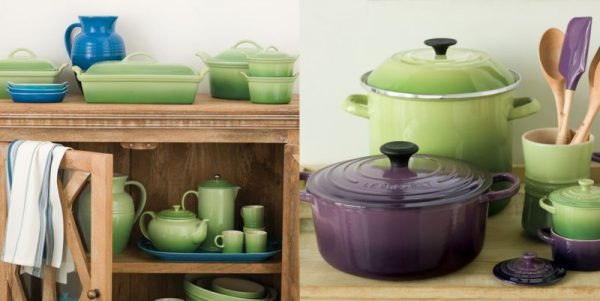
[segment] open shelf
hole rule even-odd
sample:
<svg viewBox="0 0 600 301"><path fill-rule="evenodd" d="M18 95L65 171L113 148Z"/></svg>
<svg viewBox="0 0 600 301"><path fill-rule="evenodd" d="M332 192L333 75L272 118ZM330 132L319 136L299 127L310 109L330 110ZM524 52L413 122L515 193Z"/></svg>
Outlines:
<svg viewBox="0 0 600 301"><path fill-rule="evenodd" d="M136 248L130 247L120 254L113 257L113 273L128 273L151 274L184 274L188 273L209 274L277 274L281 272L281 261L280 256L276 256L264 262L242 263L237 263L195 262L172 262L159 259L153 257Z"/></svg>

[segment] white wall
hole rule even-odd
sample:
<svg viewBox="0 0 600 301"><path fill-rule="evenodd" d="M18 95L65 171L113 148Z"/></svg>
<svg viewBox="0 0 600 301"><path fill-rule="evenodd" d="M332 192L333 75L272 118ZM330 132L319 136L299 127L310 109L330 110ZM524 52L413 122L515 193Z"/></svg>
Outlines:
<svg viewBox="0 0 600 301"><path fill-rule="evenodd" d="M194 54L202 50L214 55L224 50L242 39L252 39L266 47L272 44L278 46L281 50L295 53L299 52L299 0L294 0L101 0L0 0L0 58L16 47L27 47L35 51L39 56L51 59L58 63L69 62L63 40L64 32L67 26L78 21L77 15L118 15L116 31L125 39L127 52L144 51L154 55L158 61L187 64L197 70L204 66ZM73 81L73 73L63 72L63 78ZM201 85L200 92L208 92L206 79Z"/></svg>
<svg viewBox="0 0 600 301"><path fill-rule="evenodd" d="M398 50L426 47L422 43L425 39L433 37L451 37L457 39L461 47L483 50L523 75L525 81L515 94L536 97L541 101L543 108L537 115L513 122L515 163L522 162L520 137L526 130L539 127L555 126L555 112L553 99L540 72L537 52L539 40L543 32L550 27L557 27L565 30L568 20L574 16L592 15L595 20L590 47L591 57L600 44L600 1L588 0L569 1L565 0L340 0L301 0L301 39L303 62L302 73L301 163L306 164L330 163L368 154L368 121L344 112L340 107L342 101L348 94L365 91L359 86L359 78L364 72L374 68ZM588 83L586 74L580 82L576 101L574 105L571 125L576 128L587 108ZM600 119L594 131L596 136L600 136Z"/></svg>

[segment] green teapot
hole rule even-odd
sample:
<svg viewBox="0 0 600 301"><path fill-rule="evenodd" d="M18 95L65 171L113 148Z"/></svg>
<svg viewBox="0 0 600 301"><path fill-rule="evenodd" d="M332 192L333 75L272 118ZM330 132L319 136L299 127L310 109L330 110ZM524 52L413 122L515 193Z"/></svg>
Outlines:
<svg viewBox="0 0 600 301"><path fill-rule="evenodd" d="M173 205L171 209L162 210L158 214L152 211L147 211L142 214L139 221L140 229L144 237L151 241L155 248L160 251L171 252L181 252L183 253L195 251L206 238L208 230L208 219L199 220L193 212L183 209L178 205ZM153 217L146 228L144 217L147 215Z"/></svg>

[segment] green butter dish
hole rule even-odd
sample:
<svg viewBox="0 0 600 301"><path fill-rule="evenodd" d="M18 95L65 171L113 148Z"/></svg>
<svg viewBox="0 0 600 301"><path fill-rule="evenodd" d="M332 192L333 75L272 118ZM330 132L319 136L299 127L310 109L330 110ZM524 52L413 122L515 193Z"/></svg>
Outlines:
<svg viewBox="0 0 600 301"><path fill-rule="evenodd" d="M81 82L85 100L89 103L121 103L144 104L192 104L195 99L198 85L202 80L208 69L197 73L187 66L175 64L161 64L148 54L137 52L129 55L121 61L109 61L97 63L84 72L78 67L74 65L73 70ZM134 57L145 57L145 60L133 60Z"/></svg>

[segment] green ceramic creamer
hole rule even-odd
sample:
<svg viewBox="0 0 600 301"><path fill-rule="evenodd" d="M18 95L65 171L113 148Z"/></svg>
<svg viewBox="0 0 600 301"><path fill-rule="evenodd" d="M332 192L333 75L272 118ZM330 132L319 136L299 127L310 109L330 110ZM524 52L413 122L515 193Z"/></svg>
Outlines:
<svg viewBox="0 0 600 301"><path fill-rule="evenodd" d="M147 211L142 214L139 223L142 234L151 241L155 248L161 251L170 252L194 252L198 247L207 237L208 220L199 220L194 213L183 209L179 205L175 205L170 209L163 210L157 214L152 211ZM144 216L150 215L152 218L147 227L145 225Z"/></svg>
<svg viewBox="0 0 600 301"><path fill-rule="evenodd" d="M343 108L350 113L369 119L371 154L379 154L379 146L391 141L410 141L419 145L421 153L461 159L493 172L510 172L512 168L512 138L510 121L530 115L538 111L540 107L538 100L530 98L514 98L511 93L519 84L521 79L517 73L510 70L483 52L477 50L448 48L457 42L451 39L433 39L425 42L432 48L412 50L397 53L371 72L364 74L362 78L363 85L370 93L366 95L351 95L343 102ZM490 204L490 214L498 212L508 204L509 199ZM493 191L503 187L492 187Z"/></svg>
<svg viewBox="0 0 600 301"><path fill-rule="evenodd" d="M197 191L187 191L182 197L181 204L185 210L185 198L190 194L196 195L198 202L198 216L202 219L209 219L208 235L207 239L202 243L201 248L206 251L218 251L219 249L214 242L214 238L226 230L234 230L234 220L235 200L240 189L240 187L229 182L221 179L220 175L216 174L212 180L205 181L199 184Z"/></svg>
<svg viewBox="0 0 600 301"><path fill-rule="evenodd" d="M558 234L569 239L584 240L596 240L600 239L600 187L593 186L594 181L590 179L579 180L579 185L560 189L553 192L546 198L539 199L539 205L551 214L552 226L554 231Z"/></svg>
<svg viewBox="0 0 600 301"><path fill-rule="evenodd" d="M146 191L143 185L136 181L127 181L128 176L124 175L116 174L113 177L112 191L113 199L112 209L113 239L113 254L117 254L124 250L128 243L133 225L140 216L146 201ZM90 227L91 223L91 192L88 185L81 194L78 203L77 217L80 225L87 248L89 251L91 246L91 231ZM140 199L137 210L135 209L133 199L124 189L128 184L138 188L140 192Z"/></svg>

